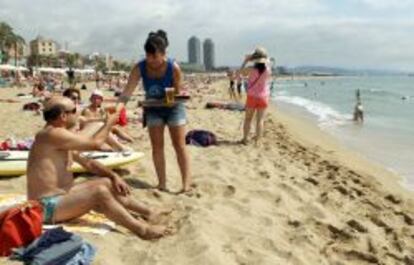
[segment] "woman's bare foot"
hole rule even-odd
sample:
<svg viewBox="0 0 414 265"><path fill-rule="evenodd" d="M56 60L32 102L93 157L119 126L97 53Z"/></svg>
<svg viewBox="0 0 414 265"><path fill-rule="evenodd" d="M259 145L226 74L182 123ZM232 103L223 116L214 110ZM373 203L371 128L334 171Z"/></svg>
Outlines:
<svg viewBox="0 0 414 265"><path fill-rule="evenodd" d="M241 140L240 139L240 143L244 145L247 145L249 143L248 139L244 138Z"/></svg>
<svg viewBox="0 0 414 265"><path fill-rule="evenodd" d="M169 191L165 185L158 185L154 188L157 189L160 191L165 192L169 192Z"/></svg>

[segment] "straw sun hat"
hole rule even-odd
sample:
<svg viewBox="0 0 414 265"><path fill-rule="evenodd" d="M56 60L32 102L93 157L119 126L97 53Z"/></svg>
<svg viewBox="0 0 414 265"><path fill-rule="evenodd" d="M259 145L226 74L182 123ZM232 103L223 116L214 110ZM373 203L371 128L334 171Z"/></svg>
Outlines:
<svg viewBox="0 0 414 265"><path fill-rule="evenodd" d="M250 56L251 60L255 63L267 63L269 61L267 51L262 47L257 47Z"/></svg>

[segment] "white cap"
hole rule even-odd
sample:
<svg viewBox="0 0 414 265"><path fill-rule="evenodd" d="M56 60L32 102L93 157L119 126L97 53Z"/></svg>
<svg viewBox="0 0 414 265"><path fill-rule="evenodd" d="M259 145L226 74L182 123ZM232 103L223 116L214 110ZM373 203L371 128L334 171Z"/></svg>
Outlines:
<svg viewBox="0 0 414 265"><path fill-rule="evenodd" d="M94 96L99 96L103 98L103 94L101 90L97 89L93 90L93 91L91 95L91 97Z"/></svg>

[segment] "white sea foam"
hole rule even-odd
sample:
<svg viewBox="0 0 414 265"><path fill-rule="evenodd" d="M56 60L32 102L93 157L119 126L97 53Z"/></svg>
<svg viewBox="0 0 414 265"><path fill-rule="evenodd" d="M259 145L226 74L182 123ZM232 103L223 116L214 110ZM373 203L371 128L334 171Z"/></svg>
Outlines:
<svg viewBox="0 0 414 265"><path fill-rule="evenodd" d="M291 104L305 108L309 112L316 116L318 119L319 126L323 128L328 128L333 126L342 125L348 123L352 118L352 114L343 114L329 106L323 103L317 101L313 101L302 97L294 96L288 96L286 92L281 92L276 95L275 100Z"/></svg>

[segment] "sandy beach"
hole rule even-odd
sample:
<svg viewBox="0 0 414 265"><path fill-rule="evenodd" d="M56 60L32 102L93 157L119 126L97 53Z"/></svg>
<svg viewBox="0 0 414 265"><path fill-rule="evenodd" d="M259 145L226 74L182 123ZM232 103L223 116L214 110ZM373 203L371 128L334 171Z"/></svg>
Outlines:
<svg viewBox="0 0 414 265"><path fill-rule="evenodd" d="M403 189L399 184L400 179L380 166L366 160L362 156L339 145L335 140L315 126L288 114L279 112L276 107L269 109L265 123L265 137L259 145L240 145L242 112L204 109L206 102L212 100L226 100L227 80L222 80L205 87L198 83L200 93L194 94L187 111L189 122L188 129L205 129L214 132L220 140L220 145L207 148L189 146L195 190L189 195L176 195L172 193L159 193L147 187L157 184L151 157L150 141L146 130L137 121L128 125L128 130L136 140L132 147L145 153L145 157L138 163L128 167L124 177L133 188L133 196L141 201L160 206L172 207L174 211L168 221L176 227L177 231L174 235L152 242L142 240L121 228L104 236L80 234L98 249L94 264L162 264L273 264L344 264L414 264L414 206L413 193ZM0 140L12 135L17 138L31 137L44 123L39 115L21 110L23 100L19 103L0 102ZM168 187L173 191L179 191L181 182L177 164L168 135L166 143L167 170ZM0 178L0 193L25 192L25 176L13 178ZM0 88L0 99L16 99L15 94L26 93L31 89ZM129 113L133 115L136 103L129 103ZM0 264L18 264L1 258ZM82 91L84 100L88 98L88 92Z"/></svg>

